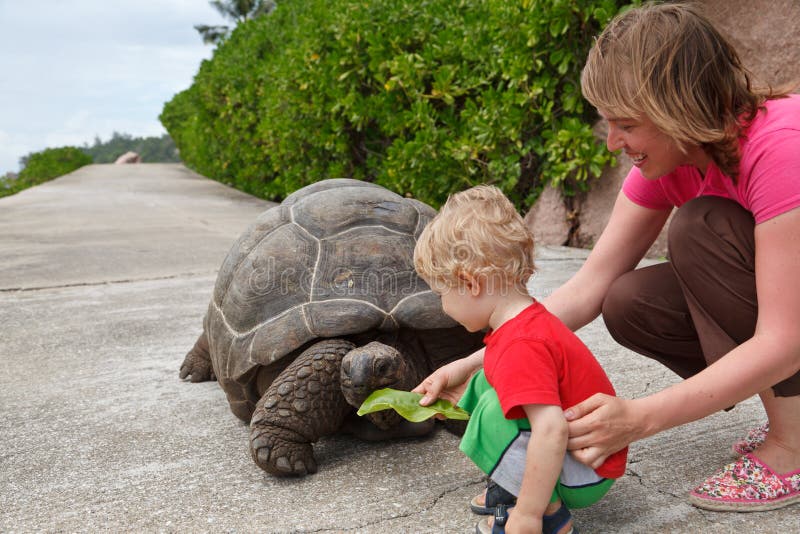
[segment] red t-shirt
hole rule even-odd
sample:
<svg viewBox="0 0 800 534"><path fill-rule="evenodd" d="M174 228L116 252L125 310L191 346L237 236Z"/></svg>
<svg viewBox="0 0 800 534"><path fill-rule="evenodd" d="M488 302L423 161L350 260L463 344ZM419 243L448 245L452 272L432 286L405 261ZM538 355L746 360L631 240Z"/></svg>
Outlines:
<svg viewBox="0 0 800 534"><path fill-rule="evenodd" d="M488 381L496 391L504 414L509 420L527 417L521 406L528 404L556 405L566 409L597 393L615 394L613 386L597 360L580 339L542 305L536 302L487 335L485 341L484 371ZM596 472L606 478L619 478L624 474L627 455L627 447L609 457Z"/></svg>
<svg viewBox="0 0 800 534"><path fill-rule="evenodd" d="M800 95L791 95L786 98L770 100L765 103L765 109L759 112L740 140L740 158L739 176L736 183L722 173L714 163L710 164L704 176L694 166L680 166L670 173L657 179L648 179L642 176L638 168L633 167L624 181L622 190L629 199L640 206L655 209L668 209L700 196L717 196L732 199L753 214L756 225L800 206Z"/></svg>

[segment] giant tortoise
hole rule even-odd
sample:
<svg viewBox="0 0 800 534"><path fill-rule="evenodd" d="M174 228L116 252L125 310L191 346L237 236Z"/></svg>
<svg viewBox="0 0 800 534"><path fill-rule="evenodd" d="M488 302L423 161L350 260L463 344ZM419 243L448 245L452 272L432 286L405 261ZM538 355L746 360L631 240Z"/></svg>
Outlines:
<svg viewBox="0 0 800 534"><path fill-rule="evenodd" d="M411 424L390 410L371 414L359 420L354 411L373 390L388 387L409 391L436 367L479 348L483 339L480 333L471 334L443 313L440 300L413 269L413 251L417 237L436 211L419 201L402 197L376 185L348 178L321 181L290 194L282 203L264 212L237 240L221 266L200 337L184 359L179 376L196 381L216 378L225 392L234 415L251 425L250 448L254 461L267 472L278 475L303 475L317 471L312 446L320 437L345 430L370 440L424 434L433 429L433 421Z"/></svg>

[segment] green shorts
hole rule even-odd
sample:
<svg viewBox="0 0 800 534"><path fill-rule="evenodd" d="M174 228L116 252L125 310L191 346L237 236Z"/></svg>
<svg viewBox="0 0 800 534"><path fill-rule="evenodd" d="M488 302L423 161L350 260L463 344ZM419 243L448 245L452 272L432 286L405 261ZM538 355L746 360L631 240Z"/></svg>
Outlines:
<svg viewBox="0 0 800 534"><path fill-rule="evenodd" d="M482 370L474 375L458 405L471 414L468 425L459 448L485 473L500 486L514 495L518 495L522 484L528 444L531 436L530 425L527 418L510 420L505 418L495 391L489 384ZM599 475L591 468L580 463L567 452L551 501L559 499L569 508L580 508L592 505L601 499L614 483L614 479L608 479Z"/></svg>

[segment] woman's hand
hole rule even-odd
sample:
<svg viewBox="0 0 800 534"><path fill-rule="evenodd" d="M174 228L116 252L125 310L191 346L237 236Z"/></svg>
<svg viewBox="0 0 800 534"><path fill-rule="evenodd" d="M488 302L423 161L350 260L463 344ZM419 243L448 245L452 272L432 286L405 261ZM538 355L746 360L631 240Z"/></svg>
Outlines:
<svg viewBox="0 0 800 534"><path fill-rule="evenodd" d="M420 404L425 407L439 398L445 399L456 405L465 391L467 381L482 365L484 349L483 349L468 357L459 359L437 369L411 391L423 394Z"/></svg>
<svg viewBox="0 0 800 534"><path fill-rule="evenodd" d="M578 461L596 469L612 454L622 449L629 444L650 434L646 418L642 410L638 409L636 400L630 400L599 393L566 410L564 414L569 423L569 438L567 447Z"/></svg>

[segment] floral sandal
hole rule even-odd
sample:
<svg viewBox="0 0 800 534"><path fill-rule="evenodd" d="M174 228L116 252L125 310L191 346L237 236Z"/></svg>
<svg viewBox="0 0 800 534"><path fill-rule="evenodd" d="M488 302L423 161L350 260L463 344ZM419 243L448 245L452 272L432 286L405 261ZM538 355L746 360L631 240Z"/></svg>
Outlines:
<svg viewBox="0 0 800 534"><path fill-rule="evenodd" d="M735 511L742 512L778 509L800 501L800 469L786 474L778 474L749 452L735 462L724 467L722 471L711 477L691 492L689 496L690 503L699 508L716 511Z"/></svg>
<svg viewBox="0 0 800 534"><path fill-rule="evenodd" d="M734 443L732 447L733 453L737 456L741 456L755 451L764 441L769 430L769 422L767 421L761 425L750 430L748 434L742 439Z"/></svg>
<svg viewBox="0 0 800 534"><path fill-rule="evenodd" d="M481 495L474 497L470 503L470 508L473 513L480 515L494 515L497 505L503 505L510 507L516 505L516 497L489 478L487 484L486 491ZM478 501L483 496L483 505Z"/></svg>

